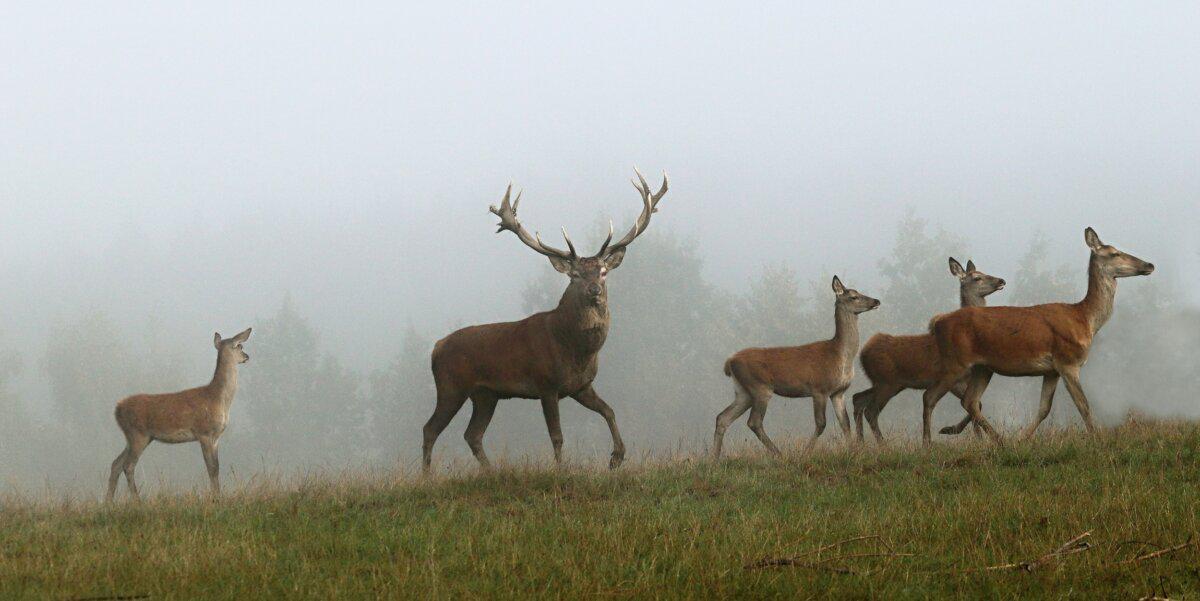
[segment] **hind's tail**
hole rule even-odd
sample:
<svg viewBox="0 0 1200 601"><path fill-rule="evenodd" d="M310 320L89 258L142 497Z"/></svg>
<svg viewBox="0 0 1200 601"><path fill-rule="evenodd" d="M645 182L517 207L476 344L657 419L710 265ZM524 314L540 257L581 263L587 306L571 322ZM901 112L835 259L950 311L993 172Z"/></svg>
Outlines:
<svg viewBox="0 0 1200 601"><path fill-rule="evenodd" d="M732 377L732 358L728 358L724 364L724 372L727 377Z"/></svg>

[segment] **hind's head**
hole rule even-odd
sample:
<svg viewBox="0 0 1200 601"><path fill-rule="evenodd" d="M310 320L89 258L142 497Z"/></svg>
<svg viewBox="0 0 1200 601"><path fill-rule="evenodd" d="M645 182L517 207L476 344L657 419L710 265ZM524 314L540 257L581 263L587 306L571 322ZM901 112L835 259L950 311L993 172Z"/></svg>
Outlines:
<svg viewBox="0 0 1200 601"><path fill-rule="evenodd" d="M955 258L949 257L949 267L951 274L958 278L960 282L960 294L963 298L972 299L981 299L1004 288L1006 284L1004 279L984 273L976 268L973 261L969 260L965 269Z"/></svg>
<svg viewBox="0 0 1200 601"><path fill-rule="evenodd" d="M859 314L876 308L880 305L880 301L871 297L862 294L856 290L844 287L839 278L835 275L832 282L832 288L836 296L836 303L839 308L846 308L854 314Z"/></svg>
<svg viewBox="0 0 1200 601"><path fill-rule="evenodd" d="M231 338L223 339L219 333L214 333L214 345L218 352L219 361L230 360L237 364L242 364L249 361L249 355L243 350L243 344L249 337L251 333L251 327L247 329Z"/></svg>
<svg viewBox="0 0 1200 601"><path fill-rule="evenodd" d="M1151 274L1155 268L1153 264L1122 251L1110 245L1104 244L1092 228L1085 228L1085 241L1091 250L1091 263L1104 275L1114 278L1118 278Z"/></svg>

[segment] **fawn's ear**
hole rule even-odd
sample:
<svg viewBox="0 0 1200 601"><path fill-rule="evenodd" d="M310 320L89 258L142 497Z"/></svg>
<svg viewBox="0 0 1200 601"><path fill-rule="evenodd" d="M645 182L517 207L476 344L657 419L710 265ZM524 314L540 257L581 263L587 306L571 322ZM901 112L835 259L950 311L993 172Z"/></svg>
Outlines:
<svg viewBox="0 0 1200 601"><path fill-rule="evenodd" d="M1100 239L1095 231L1090 227L1085 228L1085 243L1093 250L1097 250L1104 245Z"/></svg>
<svg viewBox="0 0 1200 601"><path fill-rule="evenodd" d="M966 272L958 261L951 256L949 259L949 269L951 274L961 279L966 275Z"/></svg>
<svg viewBox="0 0 1200 601"><path fill-rule="evenodd" d="M621 265L627 248L622 247L610 253L603 259L605 266L609 271L614 270Z"/></svg>
<svg viewBox="0 0 1200 601"><path fill-rule="evenodd" d="M214 347L219 351L221 347L222 338L219 333L214 333Z"/></svg>
<svg viewBox="0 0 1200 601"><path fill-rule="evenodd" d="M845 289L842 283L839 278L835 275L832 281L832 288L835 293L840 296L845 293Z"/></svg>
<svg viewBox="0 0 1200 601"><path fill-rule="evenodd" d="M968 272L972 272L977 270L972 260L969 259L966 267L966 271Z"/></svg>
<svg viewBox="0 0 1200 601"><path fill-rule="evenodd" d="M244 343L249 337L251 333L252 328L248 328L240 333L234 336L232 340L237 344Z"/></svg>

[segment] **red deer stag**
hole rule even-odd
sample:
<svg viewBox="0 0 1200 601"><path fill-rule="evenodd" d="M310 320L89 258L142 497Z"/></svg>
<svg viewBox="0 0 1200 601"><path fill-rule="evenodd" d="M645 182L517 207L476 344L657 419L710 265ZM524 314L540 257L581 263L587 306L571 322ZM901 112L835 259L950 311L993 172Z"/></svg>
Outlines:
<svg viewBox="0 0 1200 601"><path fill-rule="evenodd" d="M211 382L205 386L174 393L153 395L141 394L128 397L118 402L115 411L115 418L127 441L126 447L112 463L106 500L112 502L120 475L124 471L130 493L136 498L140 498L135 481L134 472L138 459L149 443L155 440L171 444L199 441L214 495L220 494L218 451L218 440L227 425L230 406L236 393L238 366L250 360L242 345L252 333L249 328L233 337L223 340L219 333L214 335L214 344L218 352L216 369Z"/></svg>
<svg viewBox="0 0 1200 601"><path fill-rule="evenodd" d="M643 210L628 233L614 244L611 223L608 237L594 256L580 257L564 231L568 251L545 245L536 234L528 233L516 218L520 195L510 204L511 184L498 210L494 205L489 210L500 218L498 231L511 230L525 245L548 258L555 269L571 279L556 308L518 321L472 326L454 332L437 342L432 353L431 364L437 391L436 409L424 427L423 468L428 472L436 439L469 397L474 408L464 436L469 447L484 469L490 465L481 442L499 399L520 398L540 400L557 463L562 461L562 438L558 402L568 396L605 418L613 440L610 468L618 467L626 454L613 411L591 386L598 369L598 354L606 339L610 321L606 283L607 273L621 265L627 246L645 231L669 185L665 174L660 190L653 192L639 171L634 184L643 199Z"/></svg>
<svg viewBox="0 0 1200 601"><path fill-rule="evenodd" d="M1086 360L1095 335L1111 316L1118 278L1152 274L1154 265L1103 243L1091 227L1085 229L1085 241L1090 249L1087 294L1078 304L1055 303L1024 307L972 307L935 317L929 327L939 349L940 377L924 394L923 437L926 444L930 443L930 418L935 405L955 383L969 373L969 385L962 402L973 420L999 444L1002 440L980 410L980 399L994 373L1009 376L1043 376L1041 401L1037 417L1023 432L1023 438L1029 438L1050 412L1054 389L1061 376L1088 430L1095 432L1096 426L1080 381L1080 369Z"/></svg>
<svg viewBox="0 0 1200 601"><path fill-rule="evenodd" d="M806 451L813 447L826 426L826 405L832 400L836 416L846 438L851 438L850 421L843 398L853 376L853 362L859 346L858 315L880 306L880 301L843 286L836 275L831 283L835 296L835 333L832 339L795 347L749 348L737 352L725 362L724 373L733 378L736 400L717 416L713 447L713 459L720 459L724 434L730 424L749 409L748 425L765 447L773 454L778 455L779 450L766 433L763 424L768 404L773 394L789 398L813 398L815 430L806 447Z"/></svg>
<svg viewBox="0 0 1200 601"><path fill-rule="evenodd" d="M882 443L884 439L877 422L880 412L895 395L906 389L924 390L933 384L938 375L936 365L938 354L935 340L928 334L900 336L878 333L866 342L860 354L860 362L864 372L871 382L871 387L853 395L854 415L857 439L862 442L864 435L863 420L864 414L878 443ZM949 260L949 270L960 282L960 307L985 306L987 296L1004 288L1005 280L977 270L970 260L965 269L952 256ZM960 398L965 393L966 381L959 381L950 391ZM963 428L971 421L969 414L958 425Z"/></svg>

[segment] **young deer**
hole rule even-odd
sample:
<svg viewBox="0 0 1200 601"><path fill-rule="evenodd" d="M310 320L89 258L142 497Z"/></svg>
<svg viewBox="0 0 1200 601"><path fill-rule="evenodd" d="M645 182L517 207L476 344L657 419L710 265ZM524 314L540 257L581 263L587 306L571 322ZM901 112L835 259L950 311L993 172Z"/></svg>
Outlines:
<svg viewBox="0 0 1200 601"><path fill-rule="evenodd" d="M1154 265L1103 243L1091 227L1085 229L1085 241L1091 251L1088 269L1088 289L1085 297L1076 304L1055 303L1024 307L993 307L965 308L933 318L929 327L939 349L940 378L924 393L923 436L925 443L930 443L930 418L935 405L955 383L969 373L969 384L962 403L974 421L998 443L1003 441L980 411L980 399L993 373L1017 377L1044 376L1039 414L1023 433L1027 439L1050 412L1054 389L1061 376L1089 432L1097 430L1080 381L1080 369L1086 360L1095 335L1111 316L1118 278L1152 274Z"/></svg>
<svg viewBox="0 0 1200 601"><path fill-rule="evenodd" d="M610 468L615 468L623 461L625 450L611 407L595 392L592 383L598 371L598 354L606 339L610 321L606 279L608 273L620 266L629 244L645 231L669 185L665 176L659 191L654 192L639 172L634 183L642 199L643 209L630 231L614 244L612 228L597 254L580 258L564 230L568 251L546 245L522 226L516 216L520 195L510 203L511 185L499 207L489 209L500 218L498 231L511 230L523 244L549 259L554 268L571 279L556 309L532 315L519 321L472 326L455 331L436 343L430 360L437 392L436 408L424 428L423 467L428 472L436 439L469 397L474 407L465 434L466 442L482 466L490 466L482 442L499 399L520 398L540 400L556 460L561 463L563 439L559 415L559 400L568 396L605 418L613 441Z"/></svg>
<svg viewBox="0 0 1200 601"><path fill-rule="evenodd" d="M865 415L876 439L880 444L884 440L877 422L880 412L895 395L906 389L924 390L934 383L938 375L936 365L938 354L935 340L928 334L901 336L877 333L864 345L860 354L860 362L864 372L871 382L871 387L853 395L854 415L857 439L863 441L863 419ZM949 270L959 281L960 307L985 306L987 296L1004 288L1005 280L977 270L970 260L965 269L952 256L949 260ZM950 391L961 399L967 387L964 380L954 385ZM964 428L971 420L968 414L959 425Z"/></svg>
<svg viewBox="0 0 1200 601"><path fill-rule="evenodd" d="M237 388L237 367L250 359L242 345L252 333L249 328L229 339L222 340L219 333L214 335L214 345L218 353L216 369L211 382L205 386L168 394L147 395L141 394L128 397L118 402L115 411L115 418L127 441L126 447L112 463L106 500L112 502L121 472L125 474L130 493L140 499L133 472L140 456L149 443L155 440L171 444L199 441L214 495L220 494L217 441L227 425L229 409Z"/></svg>
<svg viewBox="0 0 1200 601"><path fill-rule="evenodd" d="M849 417L842 398L853 377L853 362L859 346L858 315L880 306L880 301L844 287L836 275L831 284L835 295L835 334L832 339L795 347L749 348L737 352L725 362L724 372L734 380L735 401L717 416L713 447L714 460L720 457L724 435L729 425L749 409L748 425L765 447L773 454L779 455L779 450L766 433L763 424L769 400L774 393L787 398L812 397L816 428L805 450L811 449L826 427L826 405L831 399L836 416L845 436L851 437Z"/></svg>

